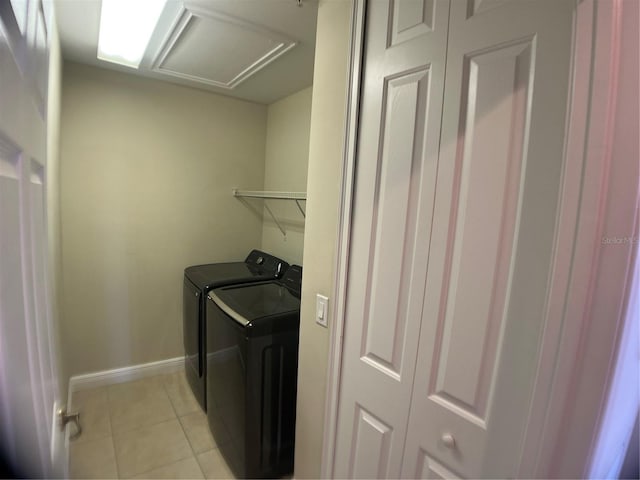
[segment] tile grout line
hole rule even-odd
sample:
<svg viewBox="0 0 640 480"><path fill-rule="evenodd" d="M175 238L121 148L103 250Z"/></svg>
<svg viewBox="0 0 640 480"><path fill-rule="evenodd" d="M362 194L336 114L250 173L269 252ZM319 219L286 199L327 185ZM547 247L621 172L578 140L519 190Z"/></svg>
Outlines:
<svg viewBox="0 0 640 480"><path fill-rule="evenodd" d="M108 413L110 425L112 433L112 442L114 450L114 454L118 476L118 480L122 478L120 471L120 467L118 463L115 444L115 430L114 432L111 411L111 402L109 393L111 385L106 386L107 391ZM134 428L119 432L119 435L128 434L144 428L150 427L173 420L171 419L166 419L161 421L140 425ZM137 379L126 382L122 382L114 385L123 385L135 383L146 379ZM145 471L135 475L140 475L146 473ZM145 377L147 378L154 378L153 377ZM163 391L164 389L164 382L163 384ZM154 470L152 468L148 471ZM171 405L170 398L169 401Z"/></svg>
<svg viewBox="0 0 640 480"><path fill-rule="evenodd" d="M181 418L178 414L172 399L167 390L166 385L163 380L162 386L164 390L168 397L173 410L175 414L179 424L186 438L191 450L191 452L196 463L203 476L203 479L206 479L206 476L202 467L198 459L196 452L195 452L191 441L189 437L181 420Z"/></svg>
<svg viewBox="0 0 640 480"><path fill-rule="evenodd" d="M198 454L195 451L192 443L182 422L181 418L192 414L201 413L206 414L201 409L191 412L187 412L183 415L179 415L176 409L177 408L169 392L167 383L165 381L164 377L180 373L174 372L171 374L161 374L146 378L150 379L156 377L161 377L159 378L163 391L168 399L175 417L173 418L177 420L190 448L191 453L204 479L208 478L197 456L216 450L216 446ZM112 442L115 455L115 435L113 431L113 425L111 413L111 401L109 393L110 386L106 386L107 390L107 395L109 418L110 424L112 431ZM173 419L166 419L161 421L139 426L130 430L124 432L120 432L120 435L125 434L156 425L172 421ZM190 458L186 457L170 463L152 468L143 472L137 473L135 476L143 475L156 469L164 467ZM122 478L120 475L120 468L118 464L116 455L116 465L118 478ZM131 380L133 381L119 383L118 385L137 382L145 379Z"/></svg>
<svg viewBox="0 0 640 480"><path fill-rule="evenodd" d="M112 436L112 431L110 427L109 433L97 434L95 432L93 433L94 437L90 437L87 439L84 432L77 438L70 441L70 445L78 445L89 442L105 439ZM70 410L73 411L78 411L81 415L81 425L82 423L82 419L85 418L86 414L85 412L86 406L85 404L74 404L72 399ZM96 390L102 388L104 387L97 387ZM108 408L108 398L107 400L107 410ZM109 419L108 413L106 418Z"/></svg>
<svg viewBox="0 0 640 480"><path fill-rule="evenodd" d="M119 385L136 382L157 377L160 381L162 388L162 390L166 395L172 410L174 414L174 418L166 419L148 424L138 426L138 427L119 433L121 434L125 434L146 428L177 420L185 436L191 451L192 455L195 455L188 437L185 432L172 400L166 388L165 382L163 377L170 374L161 374L144 378L121 383ZM184 460L189 457L185 457L169 463L157 466L143 472L139 472L133 476L143 475L156 469L165 467ZM196 462L200 468L200 466L195 457ZM114 443L114 451L115 449L115 441ZM119 471L118 469L119 479L120 477Z"/></svg>
<svg viewBox="0 0 640 480"><path fill-rule="evenodd" d="M111 443L113 450L113 457L116 470L116 478L119 478L119 471L115 451L115 445L113 439L113 433L109 411L109 403L108 390L104 387L97 387L93 389L88 389L85 391L105 389L107 409L107 419L109 423L110 430L108 434L99 435L94 438L87 439L82 437L82 434L79 438L70 441L69 448L69 463L71 464L77 455L73 453L73 450L88 443L111 439ZM86 408L86 404L75 404L73 401L73 394L78 392L72 392L70 406L75 410L82 411ZM71 475L71 471L69 474L70 478L76 478Z"/></svg>
<svg viewBox="0 0 640 480"><path fill-rule="evenodd" d="M177 420L182 432L186 439L192 456L196 462L201 473L205 476L193 446L174 404L164 379L168 374L155 375L159 380L162 387L162 391L168 400L174 417L143 425L118 433L118 435L129 434L142 429ZM106 413L111 433L97 438L91 439L86 441L102 440L110 437L114 455L114 461L116 469L116 474L118 479L122 478L121 467L118 461L115 439L116 433L113 426L112 406L111 384L103 387L105 390L107 409ZM171 462L167 464L158 466L135 475L142 475L155 469L169 465L176 462ZM135 383L144 379L137 379L127 382L123 382L116 385L121 385ZM176 460L177 463L190 457L186 457ZM187 412L184 416L188 415L195 412ZM98 386L96 389L102 388Z"/></svg>
<svg viewBox="0 0 640 480"><path fill-rule="evenodd" d="M144 423L135 427L131 428L118 432L119 435L127 434L127 433L153 426L173 420L174 418L166 418L162 420L153 421L149 423ZM128 382L123 382L113 385L124 385L137 382L144 380L149 379L156 377L157 376L151 377L146 377L142 379L138 379L132 380ZM178 418L172 403L169 395L167 394L168 399L175 417ZM167 393L164 387L164 382L163 385L163 390ZM113 433L113 426L112 431Z"/></svg>
<svg viewBox="0 0 640 480"><path fill-rule="evenodd" d="M204 473L197 459L197 457L190 440L180 419L181 417L178 413L171 397L166 387L166 384L163 378L160 378L161 382L162 388L168 399L175 417L188 443L192 455L204 477ZM161 468L187 459L190 457L186 457L170 463L149 469L147 471L136 474L136 475L143 475L156 469ZM153 424L144 425L122 433L132 432L139 429L156 425L172 421L174 419L169 419L153 423ZM163 377L170 374L163 374L155 376L158 377ZM134 383L132 382L124 382L127 383ZM153 378L152 376L147 378Z"/></svg>
<svg viewBox="0 0 640 480"><path fill-rule="evenodd" d="M109 391L109 386L106 386L107 406L107 414L109 422L111 433L111 437L112 445L114 453L114 461L116 465L116 473L119 480L121 478L120 469L118 462L118 458L115 443L115 432L113 428L113 425L111 413L111 403Z"/></svg>

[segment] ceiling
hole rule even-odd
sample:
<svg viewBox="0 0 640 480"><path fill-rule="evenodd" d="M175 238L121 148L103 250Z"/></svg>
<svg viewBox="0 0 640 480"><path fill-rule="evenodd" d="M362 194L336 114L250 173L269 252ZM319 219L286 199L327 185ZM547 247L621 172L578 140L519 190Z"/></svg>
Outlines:
<svg viewBox="0 0 640 480"><path fill-rule="evenodd" d="M303 0L300 8L297 0L168 0L138 70L96 59L101 4L101 0L55 0L63 57L68 60L190 86L260 103L269 104L312 84L317 10L317 0Z"/></svg>

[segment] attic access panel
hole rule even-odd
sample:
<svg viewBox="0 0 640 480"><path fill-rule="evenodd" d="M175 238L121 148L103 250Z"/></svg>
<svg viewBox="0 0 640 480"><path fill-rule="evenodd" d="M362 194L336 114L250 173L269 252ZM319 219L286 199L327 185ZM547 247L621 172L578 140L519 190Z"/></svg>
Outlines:
<svg viewBox="0 0 640 480"><path fill-rule="evenodd" d="M183 6L153 64L153 71L163 74L231 90L295 46L296 42L279 33L234 17L208 10Z"/></svg>

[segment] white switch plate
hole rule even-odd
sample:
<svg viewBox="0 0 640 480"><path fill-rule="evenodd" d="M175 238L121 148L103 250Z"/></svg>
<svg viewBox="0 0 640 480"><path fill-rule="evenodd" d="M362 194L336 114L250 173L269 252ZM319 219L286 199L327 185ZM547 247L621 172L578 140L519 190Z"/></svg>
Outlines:
<svg viewBox="0 0 640 480"><path fill-rule="evenodd" d="M323 295L317 294L316 303L316 323L326 328L327 327L328 307L329 298Z"/></svg>

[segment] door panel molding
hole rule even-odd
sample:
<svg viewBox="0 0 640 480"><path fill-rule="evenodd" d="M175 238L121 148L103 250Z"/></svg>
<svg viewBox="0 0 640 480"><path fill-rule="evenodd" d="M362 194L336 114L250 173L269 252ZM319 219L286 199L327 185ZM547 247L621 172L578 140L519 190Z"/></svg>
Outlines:
<svg viewBox="0 0 640 480"><path fill-rule="evenodd" d="M419 462L415 474L412 478L427 479L458 479L461 478L442 464L438 462L427 454L424 450L421 450L419 456Z"/></svg>
<svg viewBox="0 0 640 480"><path fill-rule="evenodd" d="M480 14L503 5L506 3L515 0L468 0L468 8L467 18L471 18L472 16Z"/></svg>
<svg viewBox="0 0 640 480"><path fill-rule="evenodd" d="M353 455L349 468L348 478L360 478L364 479L379 478L385 478L388 474L388 464L390 445L390 438L393 433L393 428L360 405L356 405L356 410L352 449Z"/></svg>
<svg viewBox="0 0 640 480"><path fill-rule="evenodd" d="M522 173L526 168L526 152L523 148L528 132L531 102L530 75L533 62L533 38L476 51L466 57L462 82L466 109L461 114L458 138L451 218L453 227L448 240L447 266L442 281L445 286L438 316L437 337L432 366L429 395L438 397L441 405L455 404L459 415L463 410L468 419L484 427L496 374L495 368L500 354L499 347L504 328L508 308L509 280L513 267L515 247L514 240L521 209L520 198L524 180ZM458 297L475 299L460 311ZM474 325L462 325L462 319L475 318ZM495 136L496 131L505 132L503 137Z"/></svg>
<svg viewBox="0 0 640 480"><path fill-rule="evenodd" d="M423 150L426 139L426 110L429 100L429 69L422 67L390 76L384 80L381 129L382 140L378 154L377 176L371 237L372 245L369 255L369 261L363 330L362 360L400 382L401 376L406 327L410 311L411 291L409 287L415 256L418 211L416 198L420 189L416 182L404 184L400 181L403 176L422 171L424 159ZM381 270L389 272L382 281L375 273ZM400 241L403 248L394 248Z"/></svg>
<svg viewBox="0 0 640 480"><path fill-rule="evenodd" d="M434 26L435 11L437 2L434 0L391 0L390 8L392 20L389 24L388 43L388 47L410 40L433 30ZM411 18L420 17L419 21L412 21Z"/></svg>

